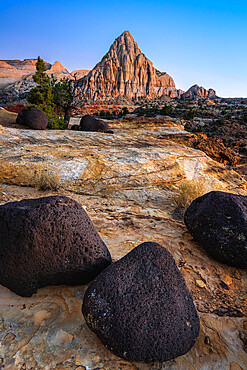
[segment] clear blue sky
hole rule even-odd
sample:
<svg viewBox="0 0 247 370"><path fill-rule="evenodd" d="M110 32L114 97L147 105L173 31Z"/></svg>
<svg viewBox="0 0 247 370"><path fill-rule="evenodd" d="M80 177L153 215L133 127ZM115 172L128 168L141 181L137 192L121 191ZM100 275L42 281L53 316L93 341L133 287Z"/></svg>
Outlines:
<svg viewBox="0 0 247 370"><path fill-rule="evenodd" d="M152 62L157 69L168 72L174 79L177 87L186 90L191 86L196 83L207 88L215 88L219 96L247 97L247 0L232 0L216 1L208 0L134 1L105 0L69 1L62 0L24 1L0 0L0 59L14 59L35 58L39 55L45 60L52 63L58 60L70 71L77 69L91 69L109 49L111 43L125 30L129 30L141 49Z"/></svg>

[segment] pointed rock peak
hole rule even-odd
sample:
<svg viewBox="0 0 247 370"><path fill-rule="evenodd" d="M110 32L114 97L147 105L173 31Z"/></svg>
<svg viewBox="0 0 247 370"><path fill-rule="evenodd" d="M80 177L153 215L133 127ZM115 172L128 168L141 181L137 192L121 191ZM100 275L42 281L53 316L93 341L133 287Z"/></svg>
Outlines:
<svg viewBox="0 0 247 370"><path fill-rule="evenodd" d="M63 67L59 61L56 61L51 67L49 71L51 72L62 73L68 73L68 71Z"/></svg>
<svg viewBox="0 0 247 370"><path fill-rule="evenodd" d="M142 52L129 31L124 31L113 43L108 51L101 60L82 80L81 89L88 99L96 100L108 100L117 98L121 96L128 98L138 98L144 96L151 98L165 94L171 96L171 94L177 95L174 81L167 73L157 72L152 63Z"/></svg>
<svg viewBox="0 0 247 370"><path fill-rule="evenodd" d="M129 37L133 39L133 37L129 31L124 31L119 37L119 38L124 37Z"/></svg>
<svg viewBox="0 0 247 370"><path fill-rule="evenodd" d="M111 46L109 52L113 51L113 50L118 54L120 53L121 55L126 54L137 55L142 53L130 32L129 31L125 31L117 38L116 38L114 42Z"/></svg>

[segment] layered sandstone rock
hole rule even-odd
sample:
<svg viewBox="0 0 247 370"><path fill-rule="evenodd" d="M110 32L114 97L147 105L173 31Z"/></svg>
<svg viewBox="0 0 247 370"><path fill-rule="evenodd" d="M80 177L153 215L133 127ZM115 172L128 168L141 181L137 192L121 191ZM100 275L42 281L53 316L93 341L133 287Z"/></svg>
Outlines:
<svg viewBox="0 0 247 370"><path fill-rule="evenodd" d="M5 86L9 84L13 83L22 79L23 75L23 71L18 69L13 66L9 64L4 61L0 61L0 86Z"/></svg>
<svg viewBox="0 0 247 370"><path fill-rule="evenodd" d="M2 95L11 100L20 99L24 98L31 89L37 85L34 82L32 77L36 70L36 65L37 59L24 59L24 61L18 60L0 60L0 88ZM76 79L82 78L84 76L90 71L86 70L76 70L71 73L66 69L62 66L60 62L56 61L52 66L50 63L44 62L47 69L46 73L50 76L52 75L59 80L63 78L68 78L70 79L76 76Z"/></svg>
<svg viewBox="0 0 247 370"><path fill-rule="evenodd" d="M206 98L210 99L214 99L218 96L216 96L216 91L210 88L211 89L207 90L203 87L199 87L199 85L194 85L190 88L184 93L181 96L182 99L187 99L191 100L198 99L206 99Z"/></svg>
<svg viewBox="0 0 247 370"><path fill-rule="evenodd" d="M47 70L47 73L50 74L69 74L68 70L63 67L59 61L56 61L51 67L51 68Z"/></svg>
<svg viewBox="0 0 247 370"><path fill-rule="evenodd" d="M177 96L177 92L173 79L165 72L161 72L155 69L152 62L143 54L134 40L130 32L126 31L118 37L111 46L108 52L89 74L82 79L80 88L83 94L90 100L108 100L120 96L124 96L130 98L136 98L144 96L149 98L153 98L164 94L172 97Z"/></svg>

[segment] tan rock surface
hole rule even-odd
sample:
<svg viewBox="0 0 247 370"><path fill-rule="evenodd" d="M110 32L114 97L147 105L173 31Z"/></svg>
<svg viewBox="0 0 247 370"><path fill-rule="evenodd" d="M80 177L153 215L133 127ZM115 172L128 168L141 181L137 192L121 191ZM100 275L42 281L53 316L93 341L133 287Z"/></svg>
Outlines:
<svg viewBox="0 0 247 370"><path fill-rule="evenodd" d="M36 65L37 59L25 59L24 61L16 60L8 60L4 61L0 60L0 88L2 91L4 93L14 97L19 96L30 91L34 87L36 86L31 76L36 72ZM52 65L46 62L45 62L47 69L46 73L50 76L53 74L55 78L59 80L63 78L67 78L71 79L76 74L77 79L81 78L86 75L90 71L84 70L79 70L69 73L68 70L63 67L60 62L57 61Z"/></svg>
<svg viewBox="0 0 247 370"><path fill-rule="evenodd" d="M183 135L183 128L175 123L149 124L145 126L129 129L117 123L113 134L50 131L38 132L3 127L0 131L1 159L1 181L15 184L27 184L25 177L29 171L50 168L60 173L62 186L58 192L73 198L81 203L92 219L101 236L109 248L114 260L119 259L140 243L146 241L154 241L166 247L173 255L193 296L201 321L201 331L197 342L190 352L172 361L160 364L129 363L118 358L106 349L97 338L87 327L80 310L86 287L49 287L41 289L32 298L22 298L0 286L0 358L6 369L186 369L245 369L247 354L246 344L247 328L246 271L224 265L212 259L192 238L186 230L183 222L174 217L174 191L182 178L203 178L208 187L218 187L247 194L244 181L239 175L210 159L202 152L182 146L165 138L179 133ZM2 184L0 190L1 203L13 200L55 194L52 192L41 192L33 188ZM199 288L197 281L203 282Z"/></svg>
<svg viewBox="0 0 247 370"><path fill-rule="evenodd" d="M96 66L92 70L87 76L82 79L80 89L82 93L90 100L109 100L120 96L124 96L128 98L137 98L143 96L148 98L152 98L163 95L168 95L172 97L178 96L174 81L167 73L158 71L153 67L153 63L142 53L129 31L126 31L118 37L111 46L108 52Z"/></svg>
<svg viewBox="0 0 247 370"><path fill-rule="evenodd" d="M200 88L198 85L194 85L191 87L185 92L181 94L182 99L192 99L190 100L199 99L204 99L209 98L207 99L212 99L216 98L216 91L212 89L207 90L203 87L201 86Z"/></svg>

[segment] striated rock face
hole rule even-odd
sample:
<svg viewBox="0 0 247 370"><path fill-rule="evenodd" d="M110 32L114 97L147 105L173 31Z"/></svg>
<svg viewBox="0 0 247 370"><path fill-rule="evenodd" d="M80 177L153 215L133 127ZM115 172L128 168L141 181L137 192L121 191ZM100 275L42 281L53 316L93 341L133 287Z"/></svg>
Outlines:
<svg viewBox="0 0 247 370"><path fill-rule="evenodd" d="M192 87L188 89L186 93L181 94L181 98L184 99L194 100L195 99L204 99L208 98L209 99L213 99L217 97L216 95L216 91L212 89L206 90L203 86L199 87L199 85L193 85Z"/></svg>
<svg viewBox="0 0 247 370"><path fill-rule="evenodd" d="M111 46L108 52L89 74L82 79L80 88L83 94L90 100L108 100L120 96L124 96L130 98L136 98L144 96L149 98L153 98L164 94L173 97L177 96L177 92L174 81L167 73L156 70L153 66L152 62L143 54L134 40L130 32L126 31L118 37Z"/></svg>
<svg viewBox="0 0 247 370"><path fill-rule="evenodd" d="M20 99L24 98L26 93L28 93L32 88L36 86L31 76L36 72L36 65L37 59L25 59L24 61L18 60L0 60L0 88L1 92L5 97L11 101L19 98ZM56 61L52 66L50 63L45 62L47 70L46 72L50 77L52 73L55 78L59 80L65 77L71 79L75 75L77 79L81 78L86 75L90 71L86 70L79 70L69 73L68 70L63 67L60 62Z"/></svg>

